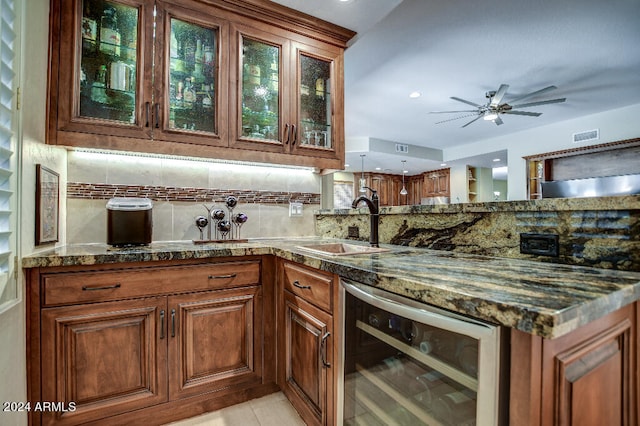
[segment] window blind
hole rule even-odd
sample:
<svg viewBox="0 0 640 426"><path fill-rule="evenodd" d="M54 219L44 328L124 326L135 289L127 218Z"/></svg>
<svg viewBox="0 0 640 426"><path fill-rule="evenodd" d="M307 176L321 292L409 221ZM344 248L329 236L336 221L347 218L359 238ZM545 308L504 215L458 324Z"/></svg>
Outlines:
<svg viewBox="0 0 640 426"><path fill-rule="evenodd" d="M13 205L13 196L15 184L13 175L15 164L13 153L15 144L14 129L15 120L14 111L14 81L16 64L14 60L16 56L15 47L16 33L15 29L16 19L15 0L0 0L0 153L0 310L3 304L17 298L17 287L13 274L13 261L15 253L15 221L12 217Z"/></svg>

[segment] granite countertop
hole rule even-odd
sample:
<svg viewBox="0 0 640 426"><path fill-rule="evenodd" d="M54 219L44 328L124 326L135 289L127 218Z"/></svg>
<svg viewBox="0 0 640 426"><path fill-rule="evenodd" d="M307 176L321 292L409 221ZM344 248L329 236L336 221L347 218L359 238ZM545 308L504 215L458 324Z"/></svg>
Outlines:
<svg viewBox="0 0 640 426"><path fill-rule="evenodd" d="M371 255L334 256L311 253L297 246L344 240L310 238L256 239L245 243L195 244L189 241L152 243L149 247L129 248L112 248L105 244L84 244L64 246L33 254L22 259L23 268L101 264L164 260L199 259L218 257L271 254L411 298L482 320L513 328L546 338L558 337L632 302L640 299L640 273L519 260L388 245L382 245L390 251Z"/></svg>

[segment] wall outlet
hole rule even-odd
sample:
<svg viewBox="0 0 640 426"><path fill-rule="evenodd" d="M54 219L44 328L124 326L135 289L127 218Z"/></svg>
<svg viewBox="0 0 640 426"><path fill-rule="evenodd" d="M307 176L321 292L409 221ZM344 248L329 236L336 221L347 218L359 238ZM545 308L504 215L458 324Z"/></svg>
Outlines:
<svg viewBox="0 0 640 426"><path fill-rule="evenodd" d="M356 226L348 226L348 238L359 238L359 228Z"/></svg>
<svg viewBox="0 0 640 426"><path fill-rule="evenodd" d="M290 202L289 215L289 217L299 217L303 216L303 204L299 202Z"/></svg>
<svg viewBox="0 0 640 426"><path fill-rule="evenodd" d="M555 234L520 233L520 253L557 257L559 256L559 236Z"/></svg>

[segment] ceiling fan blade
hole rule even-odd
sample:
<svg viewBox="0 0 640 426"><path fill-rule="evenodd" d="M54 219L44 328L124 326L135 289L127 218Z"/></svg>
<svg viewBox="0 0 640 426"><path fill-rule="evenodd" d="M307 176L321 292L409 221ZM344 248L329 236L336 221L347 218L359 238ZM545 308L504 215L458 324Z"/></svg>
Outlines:
<svg viewBox="0 0 640 426"><path fill-rule="evenodd" d="M521 115L526 116L534 116L536 117L542 115L542 113L533 112L523 111L512 110L508 111L505 111L501 113L504 114Z"/></svg>
<svg viewBox="0 0 640 426"><path fill-rule="evenodd" d="M478 113L478 111L476 110L458 110L456 111L435 111L429 112L429 114L433 114L450 113L464 113L469 112Z"/></svg>
<svg viewBox="0 0 640 426"><path fill-rule="evenodd" d="M557 87L552 85L539 90L516 98L511 100L510 102L512 103L518 101L531 97L543 94L549 91L557 89Z"/></svg>
<svg viewBox="0 0 640 426"><path fill-rule="evenodd" d="M495 94L491 99L490 104L490 106L495 107L499 105L507 91L510 85L502 84L499 88L497 92Z"/></svg>
<svg viewBox="0 0 640 426"><path fill-rule="evenodd" d="M477 114L468 114L466 115L465 115L449 119L440 121L435 123L436 124L438 124L451 121L457 120L463 118L470 117L475 115Z"/></svg>
<svg viewBox="0 0 640 426"><path fill-rule="evenodd" d="M493 120L496 125L502 125L503 123L502 119L498 116L495 120Z"/></svg>
<svg viewBox="0 0 640 426"><path fill-rule="evenodd" d="M479 108L483 107L481 105L456 97L451 97L449 98L460 102L462 102Z"/></svg>
<svg viewBox="0 0 640 426"><path fill-rule="evenodd" d="M462 128L466 127L474 122L483 116L481 113L479 116L474 119L462 126L460 127Z"/></svg>
<svg viewBox="0 0 640 426"><path fill-rule="evenodd" d="M516 105L512 105L512 108L519 108L528 107L547 104L557 103L561 103L566 101L566 98L557 98L559 99L554 99L550 100L533 102L529 103Z"/></svg>

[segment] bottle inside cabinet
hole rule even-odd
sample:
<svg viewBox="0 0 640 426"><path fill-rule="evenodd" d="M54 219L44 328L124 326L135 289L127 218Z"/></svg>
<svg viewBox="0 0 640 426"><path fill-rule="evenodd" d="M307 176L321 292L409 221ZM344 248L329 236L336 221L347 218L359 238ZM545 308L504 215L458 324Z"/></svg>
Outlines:
<svg viewBox="0 0 640 426"><path fill-rule="evenodd" d="M169 70L169 128L182 130L217 133L214 110L216 105L216 56L218 37L217 29L204 27L177 19L172 17L171 22Z"/></svg>
<svg viewBox="0 0 640 426"><path fill-rule="evenodd" d="M134 123L136 116L135 106L137 73L137 40L139 17L137 8L117 3L89 0L83 2L81 59L80 64L80 116L85 117L112 120L124 123Z"/></svg>
<svg viewBox="0 0 640 426"><path fill-rule="evenodd" d="M331 71L331 63L320 59L305 55L300 55L301 76L300 99L301 127L301 145L328 149L332 148L331 133L331 95L330 91Z"/></svg>
<svg viewBox="0 0 640 426"><path fill-rule="evenodd" d="M344 383L345 393L343 419L345 424L363 424L452 425L472 426L478 421L478 395L480 380L478 373L480 340L474 337L407 317L364 302L354 298L353 306L349 305L345 322L345 370Z"/></svg>
<svg viewBox="0 0 640 426"><path fill-rule="evenodd" d="M281 52L280 47L248 38L243 36L242 43L242 136L254 139L277 140L279 136L280 104L280 91L279 80Z"/></svg>

